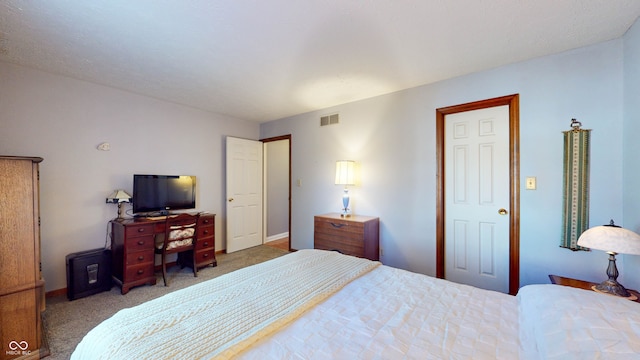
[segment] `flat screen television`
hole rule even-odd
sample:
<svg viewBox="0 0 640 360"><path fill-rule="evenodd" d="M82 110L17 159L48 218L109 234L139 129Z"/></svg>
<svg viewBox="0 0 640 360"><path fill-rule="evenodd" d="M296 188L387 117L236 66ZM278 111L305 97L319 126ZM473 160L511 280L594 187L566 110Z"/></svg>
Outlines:
<svg viewBox="0 0 640 360"><path fill-rule="evenodd" d="M196 176L160 175L148 175L134 174L133 179L133 194L132 198L133 208L133 212L137 214L159 212L163 215L168 214L170 210L196 209Z"/></svg>

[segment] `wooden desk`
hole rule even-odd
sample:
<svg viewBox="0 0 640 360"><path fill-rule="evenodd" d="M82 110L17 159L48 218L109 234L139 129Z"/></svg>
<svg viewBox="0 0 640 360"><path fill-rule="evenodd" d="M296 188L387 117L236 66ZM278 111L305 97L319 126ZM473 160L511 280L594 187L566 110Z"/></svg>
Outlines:
<svg viewBox="0 0 640 360"><path fill-rule="evenodd" d="M165 219L160 219L135 218L133 219L111 220L112 277L115 283L121 287L121 293L126 294L132 287L146 284L155 285L157 280L154 272L155 264L154 244L155 245L155 234L163 234L165 230ZM196 246L196 267L211 265L216 266L217 262L215 258L215 214L201 214L199 218Z"/></svg>
<svg viewBox="0 0 640 360"><path fill-rule="evenodd" d="M552 284L560 285L589 290L593 291L592 286L597 285L596 283L575 279L568 278L556 275L549 275L550 280ZM626 289L631 293L639 298L635 300L632 300L636 302L640 302L640 293L634 290ZM609 296L613 296L604 294L602 295Z"/></svg>

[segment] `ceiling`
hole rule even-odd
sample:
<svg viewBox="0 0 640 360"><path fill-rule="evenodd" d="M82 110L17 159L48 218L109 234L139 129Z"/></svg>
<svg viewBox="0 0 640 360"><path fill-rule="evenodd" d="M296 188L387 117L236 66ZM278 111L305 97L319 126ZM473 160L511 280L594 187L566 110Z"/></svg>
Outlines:
<svg viewBox="0 0 640 360"><path fill-rule="evenodd" d="M61 0L34 1L4 0L0 4L0 61L14 63L242 119L263 122L413 87L620 37L640 15L640 0L333 0L190 0L111 0L107 1Z"/></svg>

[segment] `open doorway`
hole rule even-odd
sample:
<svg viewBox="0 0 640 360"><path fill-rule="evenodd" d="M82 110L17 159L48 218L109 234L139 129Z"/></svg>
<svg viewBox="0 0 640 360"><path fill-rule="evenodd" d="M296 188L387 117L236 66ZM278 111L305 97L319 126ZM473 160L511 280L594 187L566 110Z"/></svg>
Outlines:
<svg viewBox="0 0 640 360"><path fill-rule="evenodd" d="M265 202L264 209L265 245L271 246L291 251L291 238L290 234L291 218L291 135L285 135L261 140L264 144L264 186Z"/></svg>

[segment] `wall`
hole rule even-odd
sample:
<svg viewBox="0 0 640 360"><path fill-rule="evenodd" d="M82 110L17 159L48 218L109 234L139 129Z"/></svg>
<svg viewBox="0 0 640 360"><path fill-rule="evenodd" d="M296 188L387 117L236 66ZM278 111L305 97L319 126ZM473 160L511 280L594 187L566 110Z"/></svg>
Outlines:
<svg viewBox="0 0 640 360"><path fill-rule="evenodd" d="M521 284L548 283L548 273L592 280L602 280L608 257L602 252L573 252L559 247L562 213L562 131L569 130L571 118L577 118L585 128L592 129L591 198L590 224L605 224L612 218L622 222L622 165L623 103L623 39L612 41L494 69L357 102L261 124L261 138L292 133L292 182L301 179L302 186L292 188L292 247L297 249L313 247L313 215L339 211L341 188L333 184L335 161L342 158L357 159L361 168L361 185L351 189L353 213L379 216L381 220L382 263L435 276L435 217L436 209L435 108L444 107L516 93L520 94L521 228ZM319 127L319 116L339 111L341 120L339 125ZM524 190L524 179L528 176L537 176L537 190Z"/></svg>
<svg viewBox="0 0 640 360"><path fill-rule="evenodd" d="M640 234L640 160L638 156L640 152L640 141L637 140L640 133L640 20L637 20L624 37L624 106L623 161L624 226ZM626 276L623 285L633 289L640 289L640 276L637 275L640 268L640 256L623 255L617 257L618 268L623 275L633 273L633 276Z"/></svg>
<svg viewBox="0 0 640 360"><path fill-rule="evenodd" d="M607 223L610 218L640 233L640 191L636 188L640 172L637 157L640 147L634 135L640 133L640 26L637 21L624 38L391 94L258 125L253 123L10 64L0 62L0 153L4 155L41 156L41 205L42 259L47 291L66 287L64 255L105 245L108 220L116 216L116 205L105 204L103 199L117 187L130 191L132 173L188 173L198 176L198 208L216 213L216 248L224 248L224 137L228 135L253 139L292 134L292 247L297 249L313 247L313 215L340 210L341 188L333 184L335 160L348 157L360 161L361 185L351 189L353 212L380 216L383 263L431 275L435 274L435 108L516 93L521 95L521 185L526 176L537 176L538 191L521 190L521 284L546 283L548 272L596 281L603 279L607 257L599 251L574 253L557 247L561 220L562 143L561 132L569 128L570 118L575 117L592 130L591 225ZM631 288L640 288L640 279L631 275L640 271L640 256L619 256L620 282ZM319 128L319 116L339 111L342 124ZM108 152L97 151L95 146L107 140L113 149ZM297 178L303 186L294 186Z"/></svg>
<svg viewBox="0 0 640 360"><path fill-rule="evenodd" d="M107 236L107 222L116 216L117 206L105 203L105 198L117 187L132 193L132 173L188 174L197 176L197 209L216 213L216 249L224 248L225 198L224 140L226 135L257 139L259 134L258 124L211 113L126 92L6 63L0 63L0 155L43 156L40 175L41 211L42 265L48 291L66 287L65 256L70 253L104 246ZM111 152L97 151L96 146L105 141L111 144Z"/></svg>

